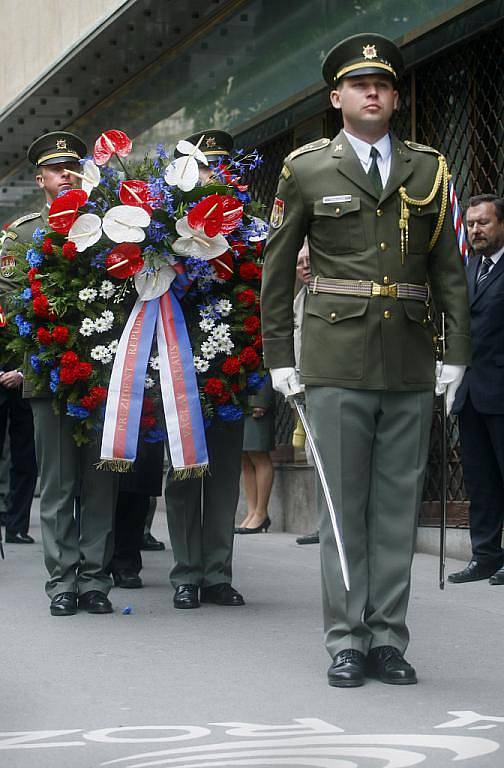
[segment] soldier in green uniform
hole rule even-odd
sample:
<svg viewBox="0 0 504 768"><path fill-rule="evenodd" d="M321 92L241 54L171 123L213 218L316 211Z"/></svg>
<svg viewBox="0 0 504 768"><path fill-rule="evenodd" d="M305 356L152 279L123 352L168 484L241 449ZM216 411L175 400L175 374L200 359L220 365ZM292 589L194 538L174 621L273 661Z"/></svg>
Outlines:
<svg viewBox="0 0 504 768"><path fill-rule="evenodd" d="M286 396L300 390L294 367L292 299L298 250L308 235L312 276L304 310L299 381L306 386L307 415L324 461L326 474L343 533L350 572L350 591L346 593L328 510L319 492L322 586L326 647L333 660L328 672L329 685L348 687L363 685L366 674L392 684L416 683L416 671L403 657L410 636L405 622L410 586L410 571L429 443L435 373L433 330L429 317L429 299L446 318L446 355L440 381L450 403L470 358L469 319L465 280L447 201L448 175L445 159L433 148L399 140L390 132L389 122L399 100L396 85L403 68L402 55L393 42L377 34L360 34L339 42L327 56L322 69L334 108L341 109L344 129L331 141L325 138L295 150L285 160L273 209L263 277L262 310L265 357L275 388Z"/></svg>
<svg viewBox="0 0 504 768"><path fill-rule="evenodd" d="M215 418L206 431L206 438L209 462L209 474L203 478L174 479L171 468L166 479L165 494L168 525L175 564L169 577L175 590L174 607L180 609L198 608L201 602L230 606L240 606L244 604L243 596L231 586L234 533L234 518L238 501L243 439L243 420L225 421ZM204 137L199 147L212 164L229 155L233 147L233 138L225 131L207 130L191 135L187 140L195 145ZM212 168L200 164L200 180L204 183L212 176Z"/></svg>
<svg viewBox="0 0 504 768"><path fill-rule="evenodd" d="M46 396L34 396L25 383L23 395L30 398L34 417L36 454L41 480L40 518L45 562L49 575L45 590L51 599L50 610L52 616L74 615L79 607L90 613L110 613L113 609L106 595L112 585L111 577L104 571L113 553L112 523L117 494L117 481L113 474L94 469L99 457L99 447L92 443L78 447L73 440L71 419L66 414L54 414L50 391ZM80 138L68 132L54 132L42 136L32 143L28 151L28 158L37 168L36 182L45 195L45 204L41 212L29 214L18 219L9 227L2 251L0 270L0 290L7 291L13 288L13 262L12 245L16 242L29 242L36 229L46 227L50 204L60 193L80 186L80 179L71 173L80 170L79 160L86 155L86 146ZM74 498L80 496L80 531L74 516Z"/></svg>

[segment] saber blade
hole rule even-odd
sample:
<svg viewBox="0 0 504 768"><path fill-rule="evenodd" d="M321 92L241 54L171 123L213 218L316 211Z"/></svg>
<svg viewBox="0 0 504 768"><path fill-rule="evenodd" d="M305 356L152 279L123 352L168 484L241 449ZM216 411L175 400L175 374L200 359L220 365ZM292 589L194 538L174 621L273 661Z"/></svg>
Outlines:
<svg viewBox="0 0 504 768"><path fill-rule="evenodd" d="M346 590L350 592L350 582L348 566L343 539L339 528L335 510L326 478L323 463L312 433L311 428L307 420L303 405L297 397L292 397L297 412L305 431L306 436L312 453L316 468L322 487L329 512L341 565L343 578Z"/></svg>

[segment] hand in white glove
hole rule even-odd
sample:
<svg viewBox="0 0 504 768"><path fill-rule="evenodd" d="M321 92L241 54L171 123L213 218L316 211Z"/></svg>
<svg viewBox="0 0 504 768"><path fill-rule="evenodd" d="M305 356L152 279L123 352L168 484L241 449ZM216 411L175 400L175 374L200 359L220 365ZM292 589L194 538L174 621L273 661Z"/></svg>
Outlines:
<svg viewBox="0 0 504 768"><path fill-rule="evenodd" d="M435 391L436 395L442 395L446 392L446 412L448 416L451 411L457 390L461 383L466 369L465 365L453 365L436 362L436 380Z"/></svg>
<svg viewBox="0 0 504 768"><path fill-rule="evenodd" d="M304 390L301 384L300 384L298 375L294 367L284 367L282 368L275 368L270 370L273 388L277 391L284 395L285 398L299 393Z"/></svg>

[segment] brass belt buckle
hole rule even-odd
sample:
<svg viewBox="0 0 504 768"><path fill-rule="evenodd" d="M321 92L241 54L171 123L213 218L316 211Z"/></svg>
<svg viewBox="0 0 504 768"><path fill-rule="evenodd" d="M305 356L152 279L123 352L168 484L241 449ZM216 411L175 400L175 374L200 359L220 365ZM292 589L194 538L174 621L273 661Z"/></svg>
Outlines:
<svg viewBox="0 0 504 768"><path fill-rule="evenodd" d="M397 298L397 284L394 283L389 285L382 285L373 281L372 280L371 287L371 296L375 297L376 296L388 297Z"/></svg>

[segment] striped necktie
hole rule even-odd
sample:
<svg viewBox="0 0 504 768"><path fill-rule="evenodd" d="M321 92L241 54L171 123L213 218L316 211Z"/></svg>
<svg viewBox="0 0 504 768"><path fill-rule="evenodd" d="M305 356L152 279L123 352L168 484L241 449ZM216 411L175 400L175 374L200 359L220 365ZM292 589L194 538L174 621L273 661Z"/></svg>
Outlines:
<svg viewBox="0 0 504 768"><path fill-rule="evenodd" d="M476 283L476 290L481 282L486 279L488 275L493 264L492 258L483 256L482 259L479 272Z"/></svg>
<svg viewBox="0 0 504 768"><path fill-rule="evenodd" d="M383 190L383 186L380 172L378 166L377 160L379 153L376 147L372 146L370 151L371 163L368 172L368 176L372 181L378 195L379 197Z"/></svg>

